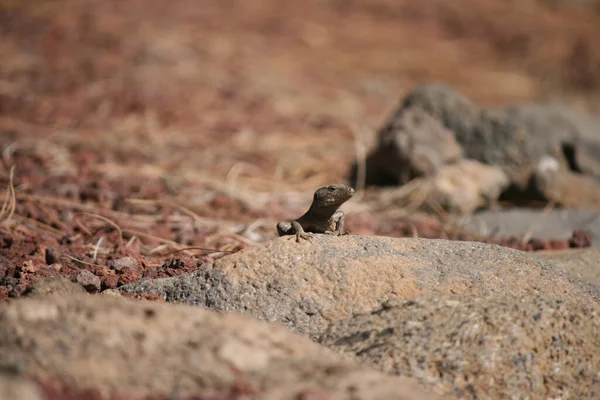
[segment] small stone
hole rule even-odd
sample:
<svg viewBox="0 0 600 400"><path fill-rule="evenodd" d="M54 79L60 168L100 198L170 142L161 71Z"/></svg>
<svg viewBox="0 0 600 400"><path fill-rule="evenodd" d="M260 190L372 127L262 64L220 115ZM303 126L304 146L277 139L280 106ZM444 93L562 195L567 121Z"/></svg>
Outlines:
<svg viewBox="0 0 600 400"><path fill-rule="evenodd" d="M125 269L129 269L134 271L138 271L138 263L136 259L132 257L123 257L108 263L109 268L113 269L120 273Z"/></svg>
<svg viewBox="0 0 600 400"><path fill-rule="evenodd" d="M77 273L76 279L77 283L84 287L86 291L92 293L100 291L101 287L101 282L100 278L89 271L85 270L82 270Z"/></svg>
<svg viewBox="0 0 600 400"><path fill-rule="evenodd" d="M578 248L591 247L592 241L590 233L582 230L575 230L572 235L572 236L569 240L570 247L574 248Z"/></svg>
<svg viewBox="0 0 600 400"><path fill-rule="evenodd" d="M118 286L119 276L117 275L107 275L102 281L102 289L114 289Z"/></svg>
<svg viewBox="0 0 600 400"><path fill-rule="evenodd" d="M61 257L61 253L57 249L52 247L48 247L46 250L45 257L45 261L47 265L51 265L56 263L58 262L60 257Z"/></svg>

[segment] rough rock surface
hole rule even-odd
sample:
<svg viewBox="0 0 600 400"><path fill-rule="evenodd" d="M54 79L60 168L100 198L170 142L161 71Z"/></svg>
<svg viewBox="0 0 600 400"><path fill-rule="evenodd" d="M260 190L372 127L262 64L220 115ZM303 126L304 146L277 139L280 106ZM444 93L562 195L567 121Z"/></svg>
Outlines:
<svg viewBox="0 0 600 400"><path fill-rule="evenodd" d="M407 299L423 294L454 293L464 295L480 295L505 294L517 297L535 293L546 296L590 302L600 290L570 279L566 273L559 271L552 265L523 252L484 243L418 239L401 239L384 237L315 235L311 242L297 242L288 238L281 238L248 248L235 254L222 258L193 274L171 278L143 281L121 287L120 291L139 294L148 293L159 296L167 301L198 305L222 311L237 311L250 314L261 319L284 324L294 331L314 337L322 332L331 321L347 317L354 313L369 312L380 307L383 302L396 299Z"/></svg>
<svg viewBox="0 0 600 400"><path fill-rule="evenodd" d="M509 178L500 168L486 165L474 160L465 159L455 164L443 166L431 179L431 188L427 194L427 201L437 203L445 209L458 214L470 214L480 207L488 206L496 202L502 191L509 185Z"/></svg>
<svg viewBox="0 0 600 400"><path fill-rule="evenodd" d="M430 176L436 173L442 166L456 162L462 158L463 152L456 140L453 132L442 126L440 122L418 107L411 107L404 110L380 132L378 146L376 150L368 157L366 169L367 174L366 179L368 183L373 184L381 183L404 184L416 177Z"/></svg>
<svg viewBox="0 0 600 400"><path fill-rule="evenodd" d="M266 399L419 399L429 397L418 391L412 381L387 376L344 359L305 338L292 334L285 328L274 326L239 315L218 313L186 306L130 301L100 296L81 296L67 297L53 296L43 298L21 299L0 307L0 368L38 379L57 379L75 387L101 389L105 394L124 393L134 396L169 394L174 399L196 394L197 398L228 399L255 398Z"/></svg>
<svg viewBox="0 0 600 400"><path fill-rule="evenodd" d="M546 251L536 252L535 255L540 258L546 260L563 269L573 276L584 281L600 286L600 248L594 247L585 249L570 249L558 251Z"/></svg>
<svg viewBox="0 0 600 400"><path fill-rule="evenodd" d="M486 297L433 296L403 302L375 312L332 323L321 338L320 342L342 353L352 355L362 362L387 373L414 377L427 386L434 388L446 398L523 398L524 394L531 398L598 398L600 394L600 355L598 348L600 341L600 309L597 304L585 305L548 298L544 296L516 297Z"/></svg>

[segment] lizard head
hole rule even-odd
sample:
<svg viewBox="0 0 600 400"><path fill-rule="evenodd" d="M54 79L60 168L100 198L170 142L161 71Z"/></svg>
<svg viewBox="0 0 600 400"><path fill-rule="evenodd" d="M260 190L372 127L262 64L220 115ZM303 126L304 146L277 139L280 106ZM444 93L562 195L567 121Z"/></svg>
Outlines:
<svg viewBox="0 0 600 400"><path fill-rule="evenodd" d="M313 201L318 204L324 206L339 206L352 197L354 193L354 189L348 186L341 184L332 184L320 188L315 192Z"/></svg>

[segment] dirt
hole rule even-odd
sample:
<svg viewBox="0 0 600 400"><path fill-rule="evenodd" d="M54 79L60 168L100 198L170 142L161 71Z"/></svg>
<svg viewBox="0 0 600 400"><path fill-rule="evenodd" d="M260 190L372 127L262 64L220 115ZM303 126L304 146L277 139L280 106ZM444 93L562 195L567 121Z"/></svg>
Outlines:
<svg viewBox="0 0 600 400"><path fill-rule="evenodd" d="M174 276L195 271L199 265L276 236L275 223L303 213L315 188L331 182L346 182L358 149L373 142L376 131L404 94L422 81L441 81L485 105L503 105L535 100L559 100L593 112L598 110L600 48L595 45L600 33L600 13L585 8L554 5L543 1L520 2L461 0L449 6L443 0L430 0L417 4L408 0L273 2L163 0L82 2L59 0L51 2L7 0L0 4L0 135L2 146L0 184L6 196L0 217L0 300L22 295L34 279L56 276L75 278L84 269L100 278L100 291L143 279ZM451 230L436 216L389 217L385 211L350 212L346 223L352 232L385 235L487 240ZM507 238L502 244L525 249L589 246L584 233L569 242L540 242ZM86 287L93 293L98 291L92 283Z"/></svg>

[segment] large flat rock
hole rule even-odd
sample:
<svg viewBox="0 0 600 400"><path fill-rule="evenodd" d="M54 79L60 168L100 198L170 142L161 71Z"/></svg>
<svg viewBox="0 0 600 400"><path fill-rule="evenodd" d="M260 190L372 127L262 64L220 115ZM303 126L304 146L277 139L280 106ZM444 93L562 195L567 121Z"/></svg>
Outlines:
<svg viewBox="0 0 600 400"><path fill-rule="evenodd" d="M250 314L264 320L282 323L295 331L314 337L322 332L330 322L356 313L369 312L389 300L407 299L426 294L455 294L485 296L501 294L517 297L534 294L587 303L593 302L599 292L598 287L580 282L553 265L526 253L494 245L471 242L417 239L401 239L384 237L315 235L311 242L296 243L292 238L281 238L251 247L201 268L195 274L165 279L143 281L121 287L122 291L133 293L149 293L161 296L167 301L198 305L222 311L237 311Z"/></svg>

